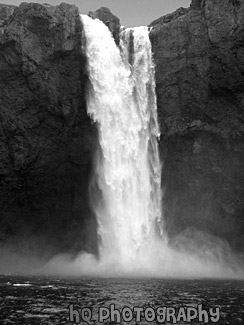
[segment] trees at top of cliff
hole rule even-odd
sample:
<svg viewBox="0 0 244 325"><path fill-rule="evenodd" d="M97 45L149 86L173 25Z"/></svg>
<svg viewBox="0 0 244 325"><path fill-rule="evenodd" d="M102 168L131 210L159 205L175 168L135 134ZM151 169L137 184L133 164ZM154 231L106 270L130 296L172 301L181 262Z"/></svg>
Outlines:
<svg viewBox="0 0 244 325"><path fill-rule="evenodd" d="M103 7L102 7L94 12L91 11L87 14L92 18L101 20L110 30L114 38L117 45L119 45L120 40L119 36L121 24L120 23L120 19L111 12L109 8Z"/></svg>

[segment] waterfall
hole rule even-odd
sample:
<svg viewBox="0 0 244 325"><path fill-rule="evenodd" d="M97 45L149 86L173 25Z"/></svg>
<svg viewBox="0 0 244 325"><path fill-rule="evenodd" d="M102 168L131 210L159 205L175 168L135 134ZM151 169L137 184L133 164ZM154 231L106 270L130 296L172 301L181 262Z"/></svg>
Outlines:
<svg viewBox="0 0 244 325"><path fill-rule="evenodd" d="M81 252L74 261L68 256L59 255L53 258L43 270L50 273L60 271L64 274L103 276L206 277L243 277L244 272L238 256L233 255L228 244L217 238L193 229L188 233L182 233L168 241L164 231L161 202L161 166L158 149L159 128L157 118L157 107L155 89L154 67L151 47L147 26L121 31L120 48L117 47L109 30L101 21L83 15L81 16L84 32L83 38L87 60L87 70L90 82L87 88L86 96L88 113L98 128L99 147L95 156L93 179L90 188L91 203L97 218L99 243L99 258L86 252Z"/></svg>
<svg viewBox="0 0 244 325"><path fill-rule="evenodd" d="M157 120L157 110L155 90L154 69L148 27L140 27L126 30L121 33L121 50L117 47L109 30L100 20L94 20L84 14L82 18L86 40L86 53L88 61L88 70L90 81L90 85L87 97L88 113L97 124L99 135L100 150L97 154L95 173L96 188L93 192L93 203L98 223L98 232L100 240L100 258L111 258L114 262L119 261L122 266L133 265L143 253L144 247L158 235L163 236L161 210L161 164L159 158L157 138L159 134L159 128ZM99 201L95 192L99 190L101 195Z"/></svg>

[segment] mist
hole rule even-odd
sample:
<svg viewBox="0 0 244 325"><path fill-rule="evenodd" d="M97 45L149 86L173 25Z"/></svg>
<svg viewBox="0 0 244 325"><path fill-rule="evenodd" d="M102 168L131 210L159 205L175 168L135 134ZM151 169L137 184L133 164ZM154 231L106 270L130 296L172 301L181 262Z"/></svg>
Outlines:
<svg viewBox="0 0 244 325"><path fill-rule="evenodd" d="M81 252L75 259L71 256L67 254L57 255L44 266L37 271L43 274L56 274L68 276L83 276L106 277L138 277L187 278L223 278L242 279L244 276L244 264L243 255L234 253L231 249L227 242L206 233L200 232L194 229L190 230L191 236L187 233L183 233L172 241L172 244L156 240L152 243L143 246L135 259L126 264L119 260L119 256L100 257L96 258L94 255Z"/></svg>

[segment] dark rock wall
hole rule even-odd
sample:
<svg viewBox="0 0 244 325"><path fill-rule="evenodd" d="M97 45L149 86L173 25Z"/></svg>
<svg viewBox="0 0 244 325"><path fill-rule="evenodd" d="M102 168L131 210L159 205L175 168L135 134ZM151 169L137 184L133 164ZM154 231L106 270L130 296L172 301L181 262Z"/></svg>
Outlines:
<svg viewBox="0 0 244 325"><path fill-rule="evenodd" d="M194 227L201 230L207 231L226 239L237 249L244 250L244 93L244 5L243 1L218 0L192 1L191 9L184 12L170 15L170 19L159 19L151 24L153 28L150 35L152 42L156 67L156 84L158 99L158 111L162 133L160 144L161 154L164 162L163 173L164 197L164 216L166 220L166 229L172 238L189 227Z"/></svg>
<svg viewBox="0 0 244 325"><path fill-rule="evenodd" d="M94 12L91 11L87 14L92 18L101 20L110 30L112 34L117 45L119 45L120 41L120 34L119 36L120 31L120 27L121 27L120 23L120 19L116 16L111 13L110 9L105 7L102 7L100 8Z"/></svg>
<svg viewBox="0 0 244 325"><path fill-rule="evenodd" d="M20 249L39 251L48 255L61 251L96 250L95 222L91 215L88 197L89 178L91 173L93 149L96 137L96 133L86 113L85 92L85 76L86 62L81 49L81 38L82 28L78 10L75 6L64 4L56 6L22 3L19 7L7 6L0 6L0 150L0 244L5 245L17 245Z"/></svg>
<svg viewBox="0 0 244 325"><path fill-rule="evenodd" d="M76 252L80 250L96 251L96 223L90 208L88 195L93 155L97 141L96 130L86 113L85 93L86 81L86 60L82 52L82 27L76 6L63 4L56 6L23 3L19 7L0 5L0 221L0 245L16 246L20 249L50 255L64 251ZM227 240L239 250L244 250L244 90L244 4L237 0L194 0L190 9L181 8L174 13L158 19L151 24L151 36L156 66L156 82L158 101L158 112L161 129L160 150L163 162L164 212L167 231L171 238L191 227L210 232ZM113 34L117 43L120 26L119 19L105 7L89 15L105 22Z"/></svg>

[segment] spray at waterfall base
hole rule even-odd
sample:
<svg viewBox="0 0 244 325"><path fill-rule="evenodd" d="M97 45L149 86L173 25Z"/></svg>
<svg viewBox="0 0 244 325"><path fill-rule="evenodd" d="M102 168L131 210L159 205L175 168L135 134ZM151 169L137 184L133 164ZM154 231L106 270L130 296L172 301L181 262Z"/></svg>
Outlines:
<svg viewBox="0 0 244 325"><path fill-rule="evenodd" d="M243 273L227 244L209 235L204 235L199 232L194 234L195 242L191 237L188 241L184 235L177 238L172 245L169 245L164 229L162 210L161 174L162 166L159 158L158 139L160 133L157 118L157 103L155 89L155 74L149 32L147 27L139 27L122 31L120 37L120 48L116 45L108 28L99 20L82 15L81 19L83 24L88 64L87 68L90 82L87 93L87 110L93 121L97 124L99 137L99 149L96 155L94 173L90 188L91 203L97 219L99 244L99 258L87 253L81 253L76 260L71 262L63 256L58 256L51 261L47 267L48 271L59 268L63 274L76 274L118 276L200 276L229 277L242 276Z"/></svg>

